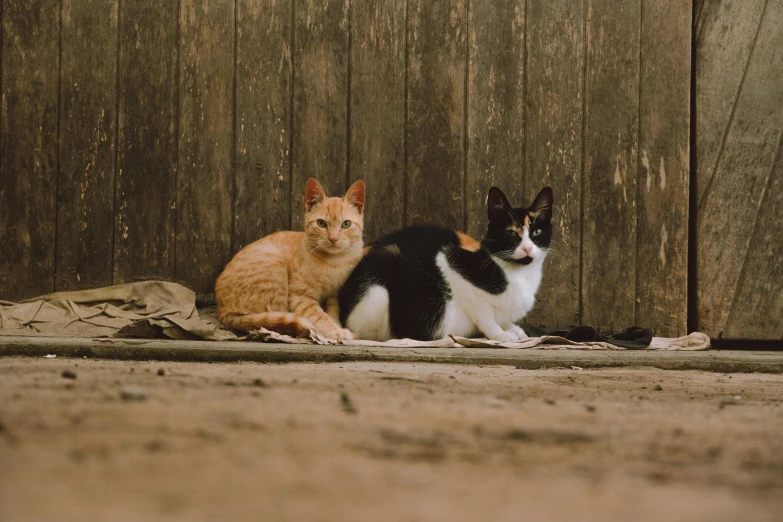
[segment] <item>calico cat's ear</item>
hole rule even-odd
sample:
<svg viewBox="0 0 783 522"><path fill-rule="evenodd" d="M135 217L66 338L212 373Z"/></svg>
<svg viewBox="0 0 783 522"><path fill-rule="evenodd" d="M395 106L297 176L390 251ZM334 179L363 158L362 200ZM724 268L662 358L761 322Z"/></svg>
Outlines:
<svg viewBox="0 0 783 522"><path fill-rule="evenodd" d="M544 187L536 197L529 211L532 217L548 220L551 220L552 215L553 195L552 189L549 187Z"/></svg>
<svg viewBox="0 0 783 522"><path fill-rule="evenodd" d="M365 186L363 181L359 180L352 184L348 190L344 198L346 202L356 207L360 214L363 212L365 200Z"/></svg>
<svg viewBox="0 0 783 522"><path fill-rule="evenodd" d="M490 221L499 216L509 215L512 209L512 208L506 197L500 189L492 186L489 191L486 202Z"/></svg>
<svg viewBox="0 0 783 522"><path fill-rule="evenodd" d="M314 207L323 202L326 198L325 192L320 184L317 180L311 178L306 182L305 199L305 207L308 212Z"/></svg>

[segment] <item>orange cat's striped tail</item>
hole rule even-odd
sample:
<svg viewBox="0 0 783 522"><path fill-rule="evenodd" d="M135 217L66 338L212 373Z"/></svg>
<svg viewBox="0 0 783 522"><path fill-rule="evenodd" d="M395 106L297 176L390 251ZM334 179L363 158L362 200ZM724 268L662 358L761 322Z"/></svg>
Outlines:
<svg viewBox="0 0 783 522"><path fill-rule="evenodd" d="M262 312L264 313L244 314L227 314L220 317L221 322L229 328L247 331L251 331L262 327L280 333L296 337L308 329L315 330L314 326L311 322L296 314L288 312Z"/></svg>

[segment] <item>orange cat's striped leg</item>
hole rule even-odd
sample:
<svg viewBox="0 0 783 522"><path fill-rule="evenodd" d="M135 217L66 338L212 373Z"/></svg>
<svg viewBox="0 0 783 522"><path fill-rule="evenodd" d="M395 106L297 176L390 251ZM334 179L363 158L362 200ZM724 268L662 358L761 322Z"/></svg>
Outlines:
<svg viewBox="0 0 783 522"><path fill-rule="evenodd" d="M326 312L333 320L336 324L340 325L339 312L339 301L338 296L334 295L327 298L326 303Z"/></svg>
<svg viewBox="0 0 783 522"><path fill-rule="evenodd" d="M291 311L314 324L318 332L325 337L340 340L352 339L353 337L350 330L344 329L327 314L321 307L317 300L306 296L290 296L289 301L289 306Z"/></svg>

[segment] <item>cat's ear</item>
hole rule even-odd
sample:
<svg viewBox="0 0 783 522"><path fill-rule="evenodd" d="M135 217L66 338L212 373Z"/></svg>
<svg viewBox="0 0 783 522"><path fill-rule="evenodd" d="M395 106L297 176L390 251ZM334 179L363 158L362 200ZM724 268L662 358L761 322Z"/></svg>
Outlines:
<svg viewBox="0 0 783 522"><path fill-rule="evenodd" d="M344 200L355 207L359 211L360 215L363 211L365 200L365 186L363 181L359 180L352 184L345 196Z"/></svg>
<svg viewBox="0 0 783 522"><path fill-rule="evenodd" d="M536 197L529 211L532 216L539 219L552 220L553 193L551 187L544 187Z"/></svg>
<svg viewBox="0 0 783 522"><path fill-rule="evenodd" d="M486 202L490 221L499 216L507 216L511 212L512 208L506 197L500 189L492 186L489 191Z"/></svg>
<svg viewBox="0 0 783 522"><path fill-rule="evenodd" d="M305 206L308 213L314 207L323 202L326 198L325 192L320 184L317 180L311 178L306 182L305 199Z"/></svg>

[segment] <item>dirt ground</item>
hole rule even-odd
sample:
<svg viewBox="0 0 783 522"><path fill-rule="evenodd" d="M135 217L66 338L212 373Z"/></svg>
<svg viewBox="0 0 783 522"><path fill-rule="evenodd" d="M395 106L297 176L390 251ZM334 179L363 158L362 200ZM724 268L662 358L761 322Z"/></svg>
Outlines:
<svg viewBox="0 0 783 522"><path fill-rule="evenodd" d="M392 363L301 364L282 365L136 362L0 357L0 521L59 520L234 520L381 521L556 520L783 521L783 375L662 371L657 369L549 370Z"/></svg>

